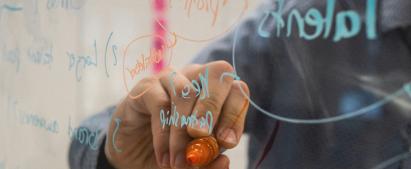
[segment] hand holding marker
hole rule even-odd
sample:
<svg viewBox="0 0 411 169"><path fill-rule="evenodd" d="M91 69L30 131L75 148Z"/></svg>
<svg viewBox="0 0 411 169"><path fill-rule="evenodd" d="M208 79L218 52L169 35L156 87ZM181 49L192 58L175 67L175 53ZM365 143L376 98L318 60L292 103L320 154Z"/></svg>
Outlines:
<svg viewBox="0 0 411 169"><path fill-rule="evenodd" d="M219 146L215 138L211 136L207 137L201 138L191 141L187 147L186 154L187 163L191 166L199 167L204 166L208 164L212 161L216 159L219 154ZM165 3L167 2L161 0L157 0L154 5L155 7L155 13L160 20L159 21L164 23L156 23L156 21L154 25L155 29L155 35L165 38L166 34L164 29L161 29L160 25L165 25L166 21L165 17ZM164 67L164 60L161 60L161 62L153 65L154 72L160 72ZM155 48L161 48L163 41L159 40L159 38L155 38L153 44Z"/></svg>
<svg viewBox="0 0 411 169"><path fill-rule="evenodd" d="M220 147L214 135L205 137L198 138L194 140L189 143L186 149L186 158L187 162L190 166L197 167L202 167L207 165L211 162L215 160L221 152L226 151L223 147L220 151ZM241 122L244 126L244 121L239 121L245 119L240 116L245 116L245 114L248 109L249 103L247 99L245 99L238 115L236 118L232 119L232 123L231 128L233 128ZM220 140L227 140L227 139L231 133L226 130L220 130L219 135ZM223 141L222 142L222 146L228 148L232 148L232 145L227 145L227 141ZM237 141L231 140L234 142L239 142ZM227 125L226 123L222 125Z"/></svg>
<svg viewBox="0 0 411 169"><path fill-rule="evenodd" d="M186 153L186 157L187 163L191 166L199 167L204 166L208 164L217 158L219 154L219 146L216 140L212 135L208 137L201 138L191 141L187 147ZM155 31L155 36L165 36L165 30L160 27L161 25L165 25L166 21L165 16L165 2L161 0L157 0L154 5L155 7L155 12L158 18L160 18L159 21L164 23L154 23ZM163 69L164 65L164 59L159 63L154 65L154 71L159 72ZM164 41L160 41L156 37L153 44L155 48L161 48L162 42Z"/></svg>
<svg viewBox="0 0 411 169"><path fill-rule="evenodd" d="M122 119L117 131L115 120L111 121L107 137L111 139L113 144L106 144L105 153L108 160L115 168L139 168L143 169L178 168L188 168L192 166L205 166L201 169L224 169L229 167L229 159L224 155L219 153L220 148L231 149L237 145L243 133L245 119L248 106L248 100L239 87L248 95L248 88L245 82L226 76L226 72L233 72L233 68L229 63L222 61L216 61L201 65L190 65L180 71L176 71L170 68L165 68L160 72L139 81L130 92L128 96L140 96L138 97L126 97L117 107L116 111L113 115L113 119ZM192 116L196 110L198 118L204 117L208 111L212 114L213 122L208 126L202 128L196 125L181 127L181 125L161 126L160 109L170 110L173 105L176 105L176 112L185 117ZM189 86L196 82L200 84L202 78L205 84L199 91ZM182 91L187 92L189 88L187 98L181 97ZM201 98L207 90L209 93L208 97ZM210 137L211 133L215 139L203 137ZM117 153L116 147L122 151Z"/></svg>
<svg viewBox="0 0 411 169"><path fill-rule="evenodd" d="M226 76L226 73L231 73L235 70L229 63L222 61L216 61L201 65L190 65L180 71L175 71L171 68L164 68L163 62L154 66L156 74L140 80L129 93L129 97L125 98L117 107L112 119L121 119L122 123L116 128L115 120L111 121L107 137L112 139L112 144L105 144L105 153L109 162L116 168L139 168L143 169L182 168L189 168L193 166L205 166L201 169L225 169L229 167L229 160L226 156L219 153L219 147L230 149L236 146L243 133L245 118L249 103L247 98L243 94L243 90L248 95L249 91L246 83L238 79ZM187 127L180 127L172 126L162 127L160 117L160 110L169 108L177 104L176 111L188 118L192 114L193 110L197 111L200 118L208 111L212 113L213 121L210 127L215 135L213 139L208 129L204 129L199 126ZM156 11L157 15L164 16L165 4L166 0L154 0L155 8L163 12ZM201 81L200 73L204 75L203 81L207 83L200 88L194 89L186 86L197 81ZM155 22L156 37L165 36L165 31L159 28ZM155 49L162 49L159 41L153 43ZM197 94L204 95L206 89L208 96L200 100ZM182 92L190 99L181 98ZM172 76L173 86L170 85L170 75ZM157 19L164 24L166 19ZM117 148L121 149L121 152L116 152Z"/></svg>
<svg viewBox="0 0 411 169"><path fill-rule="evenodd" d="M191 141L187 147L186 152L186 158L187 162L190 166L199 167L205 166L211 162L216 159L219 154L219 146L216 140L212 135L208 137L201 138ZM156 0L154 5L155 7L155 14L160 18L161 24L165 25L165 2L160 0ZM154 23L155 30L155 35L165 38L165 30L160 28L160 23ZM153 65L154 72L159 72L163 69L164 65L164 60L161 60L161 62ZM155 48L161 48L163 41L159 40L159 38L155 38L153 44Z"/></svg>

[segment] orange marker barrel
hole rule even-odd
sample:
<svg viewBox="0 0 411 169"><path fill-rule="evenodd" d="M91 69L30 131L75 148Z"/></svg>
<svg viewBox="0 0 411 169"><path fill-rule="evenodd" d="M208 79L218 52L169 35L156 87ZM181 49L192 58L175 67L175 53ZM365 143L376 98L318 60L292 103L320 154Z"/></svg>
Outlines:
<svg viewBox="0 0 411 169"><path fill-rule="evenodd" d="M216 139L212 136L208 136L208 137L199 138L194 140L189 143L186 149L186 160L188 164L194 167L200 167L204 166L208 164L217 158L220 152L219 151L219 146Z"/></svg>

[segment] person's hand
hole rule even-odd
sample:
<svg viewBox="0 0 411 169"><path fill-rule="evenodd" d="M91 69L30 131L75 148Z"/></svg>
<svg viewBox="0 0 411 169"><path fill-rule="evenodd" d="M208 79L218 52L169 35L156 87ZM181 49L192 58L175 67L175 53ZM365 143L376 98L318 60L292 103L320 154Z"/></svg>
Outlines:
<svg viewBox="0 0 411 169"><path fill-rule="evenodd" d="M105 148L105 153L110 163L118 169L148 169L171 168L179 169L190 168L185 159L185 150L188 143L193 139L214 134L221 148L231 149L237 145L243 133L245 118L249 103L247 99L240 90L240 86L248 96L250 91L245 83L226 74L234 72L232 66L224 61L216 61L203 65L191 65L177 72L168 67L158 74L143 79L134 87L124 101L118 105L116 112L113 114L108 133ZM196 113L198 119L206 119L207 110L211 112L213 120L211 126L189 125L181 125L181 117L187 117ZM229 160L225 155L220 155L204 169L226 169L229 165ZM177 125L165 119L173 116L175 111L178 112Z"/></svg>

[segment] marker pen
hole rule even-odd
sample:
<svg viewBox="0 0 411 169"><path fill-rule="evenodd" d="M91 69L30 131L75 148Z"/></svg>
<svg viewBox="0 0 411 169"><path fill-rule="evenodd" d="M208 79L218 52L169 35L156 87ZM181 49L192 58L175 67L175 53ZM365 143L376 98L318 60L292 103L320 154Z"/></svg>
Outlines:
<svg viewBox="0 0 411 169"><path fill-rule="evenodd" d="M190 142L186 148L186 160L189 165L195 167L200 167L205 166L217 158L220 153L219 148L219 146L216 139L212 136L206 136L208 137L204 137L196 139Z"/></svg>

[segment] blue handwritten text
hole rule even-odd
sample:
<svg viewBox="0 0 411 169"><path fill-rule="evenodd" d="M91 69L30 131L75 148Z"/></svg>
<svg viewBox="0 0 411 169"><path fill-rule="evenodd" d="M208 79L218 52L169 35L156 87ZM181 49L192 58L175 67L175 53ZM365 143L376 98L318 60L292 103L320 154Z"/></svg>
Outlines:
<svg viewBox="0 0 411 169"><path fill-rule="evenodd" d="M299 37L309 41L317 38L322 34L324 39L330 36L333 20L336 19L335 24L335 30L333 40L335 42L345 39L351 38L355 36L360 32L362 24L361 23L361 18L359 13L353 10L339 11L336 14L334 19L335 8L335 0L327 0L327 4L325 13L325 17L317 8L309 8L304 17L301 14L297 9L292 9L289 14L286 23L283 17L283 12L284 0L276 0L277 11L266 11L264 17L260 23L258 29L259 36L266 38L272 36L272 33L264 29L269 24L275 23L276 37L279 37L283 28L287 25L287 32L286 36L289 37L292 32L292 26L295 21L297 25ZM376 31L376 0L367 0L367 5L365 11L365 31L368 39L376 39L377 36ZM312 27L314 31L311 33L307 33L305 26Z"/></svg>
<svg viewBox="0 0 411 169"><path fill-rule="evenodd" d="M57 9L59 8L69 10L78 10L82 8L85 2L83 1L85 0L48 0L47 3L47 9Z"/></svg>
<svg viewBox="0 0 411 169"><path fill-rule="evenodd" d="M53 61L53 48L51 47L44 50L38 49L37 50L33 49L28 49L27 54L29 61L35 64L44 65L49 65L50 68Z"/></svg>
<svg viewBox="0 0 411 169"><path fill-rule="evenodd" d="M190 99L189 94L192 87L195 92L197 97L200 95L201 91L202 90L203 90L203 94L200 96L200 100L203 99L207 98L209 97L208 80L208 66L205 70L204 76L201 72L199 75L201 86L200 85L198 81L194 80L191 81L191 83L185 85L182 91L181 92L181 97L183 98ZM175 87L173 78L176 76L176 72L173 72L169 74L169 81L170 85L173 90L173 93L176 97L177 95L176 89Z"/></svg>
<svg viewBox="0 0 411 169"><path fill-rule="evenodd" d="M174 125L176 127L180 127L182 128L186 126L194 127L199 125L200 128L204 128L207 127L210 135L212 132L213 126L212 128L213 122L213 117L212 113L208 110L205 114L205 117L201 117L200 120L197 116L197 111L195 111L189 116L181 115L181 119L179 113L176 109L177 106L174 104L172 104L172 112L170 115L170 111L165 112L162 108L160 111L160 118L161 124L164 129L165 125L170 126ZM179 124L179 120L180 118L180 122Z"/></svg>
<svg viewBox="0 0 411 169"><path fill-rule="evenodd" d="M69 61L69 71L74 70L75 76L77 81L81 81L82 80L83 72L87 67L98 67L99 64L98 59L99 58L97 46L97 42L95 39L93 46L94 54L92 55L81 55L68 51L67 54ZM104 63L105 73L108 78L109 76L109 67L110 65L108 64L109 60L109 45L111 41L113 33L114 32L111 32L107 39L105 47L103 59L104 59ZM113 66L117 66L117 60L118 46L114 44L112 46L111 44L111 49L113 62Z"/></svg>
<svg viewBox="0 0 411 169"><path fill-rule="evenodd" d="M96 150L99 148L97 143L99 134L101 133L101 130L93 130L86 127L73 128L71 125L71 120L69 117L68 130L68 134L71 139L77 141L81 144L88 145L92 150Z"/></svg>
<svg viewBox="0 0 411 169"><path fill-rule="evenodd" d="M2 60L16 65L16 72L19 72L20 66L20 49L18 48L13 49L9 50L7 50L4 46L3 48L2 56L1 58Z"/></svg>

